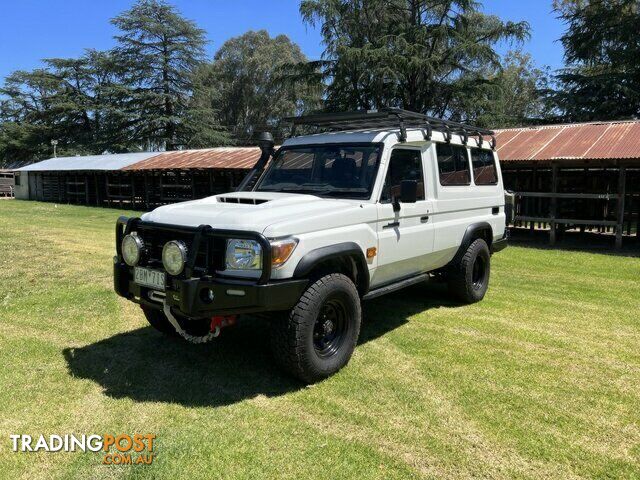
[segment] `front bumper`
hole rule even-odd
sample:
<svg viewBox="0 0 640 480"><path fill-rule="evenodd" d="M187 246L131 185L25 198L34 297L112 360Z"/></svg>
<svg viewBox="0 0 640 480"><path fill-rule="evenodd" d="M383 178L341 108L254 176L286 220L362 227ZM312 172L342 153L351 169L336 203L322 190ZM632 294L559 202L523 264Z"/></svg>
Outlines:
<svg viewBox="0 0 640 480"><path fill-rule="evenodd" d="M307 279L274 281L263 284L247 281L216 278L206 276L201 278L190 278L182 279L169 277L165 293L165 300L172 309L188 317L195 318L209 317L215 315L225 315L285 310L291 309L297 302L308 284ZM133 280L133 268L121 262L115 262L114 267L114 289L118 295L149 308L161 309L163 305L154 290L136 284Z"/></svg>
<svg viewBox="0 0 640 480"><path fill-rule="evenodd" d="M120 217L116 224L116 256L114 260L114 288L117 294L148 308L163 308L165 302L176 312L192 318L200 318L218 315L288 310L296 304L308 283L306 279L271 280L271 245L263 235L255 232L214 229L208 226L188 227L150 222L145 222L138 218ZM181 235L189 242L189 252L183 273L178 277L173 277L168 274L164 292L159 292L139 285L133 281L133 268L124 263L121 250L121 243L124 236L132 231L141 232L143 239L148 232L155 233L164 232L172 236ZM230 238L240 238L254 240L261 245L263 253L263 267L258 279L246 280L221 276L216 273L214 247L210 242L220 239L224 240ZM143 266L150 268L161 269L158 258Z"/></svg>

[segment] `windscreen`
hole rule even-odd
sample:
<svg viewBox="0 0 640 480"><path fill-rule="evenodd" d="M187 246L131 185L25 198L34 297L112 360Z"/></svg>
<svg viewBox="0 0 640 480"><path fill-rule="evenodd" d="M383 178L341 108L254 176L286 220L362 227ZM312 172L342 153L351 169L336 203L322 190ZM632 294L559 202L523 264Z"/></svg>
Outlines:
<svg viewBox="0 0 640 480"><path fill-rule="evenodd" d="M382 146L375 144L336 144L324 145L285 147L280 150L257 187L256 191L270 191L296 193L306 193L321 196L366 199L370 198L378 167Z"/></svg>

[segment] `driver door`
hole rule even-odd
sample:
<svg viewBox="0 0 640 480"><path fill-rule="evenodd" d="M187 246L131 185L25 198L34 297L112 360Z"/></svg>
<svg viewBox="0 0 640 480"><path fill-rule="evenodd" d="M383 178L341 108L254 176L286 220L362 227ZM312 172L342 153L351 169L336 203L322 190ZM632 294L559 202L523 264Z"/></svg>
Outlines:
<svg viewBox="0 0 640 480"><path fill-rule="evenodd" d="M377 231L378 237L378 266L372 280L372 286L378 286L425 272L429 264L428 257L433 252L434 234L433 222L429 218L433 210L431 201L426 198L422 149L403 147L394 149L391 154L383 188L380 199L377 205L378 213ZM400 203L400 210L394 213L393 198L400 196L400 185L403 180L415 180L418 184L417 203Z"/></svg>

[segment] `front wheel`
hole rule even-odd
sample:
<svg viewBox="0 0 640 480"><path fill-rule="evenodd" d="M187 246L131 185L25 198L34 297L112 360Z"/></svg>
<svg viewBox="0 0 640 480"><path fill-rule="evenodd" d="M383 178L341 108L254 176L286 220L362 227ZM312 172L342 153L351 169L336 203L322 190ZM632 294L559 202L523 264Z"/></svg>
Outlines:
<svg viewBox="0 0 640 480"><path fill-rule="evenodd" d="M285 370L306 383L313 383L323 379L337 372L349 361L358 340L361 321L361 311L360 300L356 287L347 276L340 274L329 274L319 279L309 286L289 314L273 319L271 325L271 344L275 359Z"/></svg>

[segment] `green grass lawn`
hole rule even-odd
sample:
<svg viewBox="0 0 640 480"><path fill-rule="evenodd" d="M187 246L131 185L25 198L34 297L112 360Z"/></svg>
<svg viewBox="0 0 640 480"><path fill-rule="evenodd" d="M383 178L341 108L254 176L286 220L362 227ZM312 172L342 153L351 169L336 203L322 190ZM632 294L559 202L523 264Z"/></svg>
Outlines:
<svg viewBox="0 0 640 480"><path fill-rule="evenodd" d="M458 307L439 286L417 286L365 304L362 339L349 365L333 378L307 388L279 372L270 360L265 322L247 317L213 344L196 346L165 338L147 326L140 309L112 292L113 225L120 211L19 201L1 201L0 212L0 478L62 478L324 478L640 478L640 258L516 247L511 247L493 258L491 286L483 303ZM14 453L9 438L10 434L156 433L156 459L152 465L105 466L97 453Z"/></svg>

